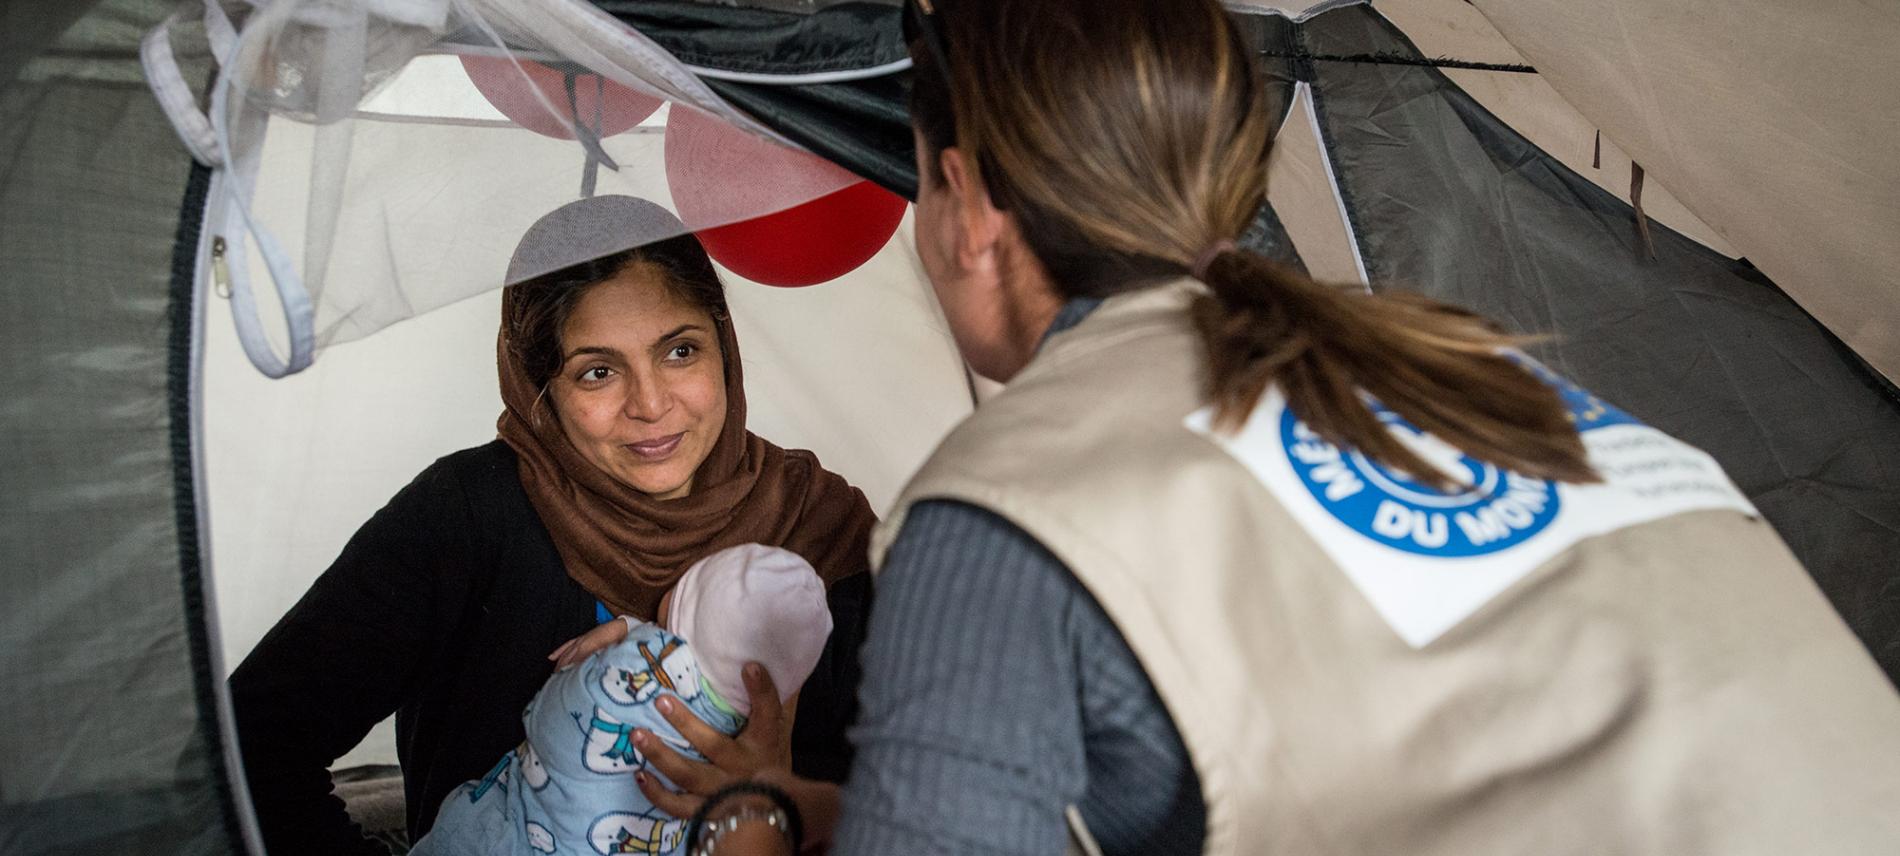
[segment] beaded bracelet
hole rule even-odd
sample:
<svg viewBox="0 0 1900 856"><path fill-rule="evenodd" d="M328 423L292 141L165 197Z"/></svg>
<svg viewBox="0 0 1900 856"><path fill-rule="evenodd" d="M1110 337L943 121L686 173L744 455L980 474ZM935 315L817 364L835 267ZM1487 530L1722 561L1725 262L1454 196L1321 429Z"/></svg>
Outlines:
<svg viewBox="0 0 1900 856"><path fill-rule="evenodd" d="M685 852L690 856L713 856L720 840L746 823L762 821L773 827L789 840L794 855L802 849L803 839L802 818L794 801L782 789L757 782L736 782L722 788L703 802L690 821ZM764 797L772 802L774 807L769 811L744 806L732 814L714 820L710 819L719 805L733 798L748 795Z"/></svg>

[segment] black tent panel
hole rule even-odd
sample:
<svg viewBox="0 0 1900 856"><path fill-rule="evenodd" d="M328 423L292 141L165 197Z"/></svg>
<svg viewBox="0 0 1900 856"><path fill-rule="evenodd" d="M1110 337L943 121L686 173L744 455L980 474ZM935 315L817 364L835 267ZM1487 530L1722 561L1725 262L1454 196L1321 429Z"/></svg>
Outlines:
<svg viewBox="0 0 1900 856"><path fill-rule="evenodd" d="M906 198L914 198L916 178L907 113L908 72L886 69L908 58L901 34L901 7L875 3L845 3L800 13L672 0L594 0L595 4L659 44L683 62L709 71L703 81L722 97L802 146ZM727 79L719 73L738 73L742 80Z"/></svg>

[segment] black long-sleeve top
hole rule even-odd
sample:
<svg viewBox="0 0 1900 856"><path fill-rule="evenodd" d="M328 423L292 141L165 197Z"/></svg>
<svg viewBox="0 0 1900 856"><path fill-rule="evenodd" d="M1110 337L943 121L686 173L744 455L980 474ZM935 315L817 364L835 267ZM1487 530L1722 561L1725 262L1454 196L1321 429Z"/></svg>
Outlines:
<svg viewBox="0 0 1900 856"><path fill-rule="evenodd" d="M336 561L245 659L230 680L245 770L267 848L272 856L384 854L384 847L364 838L333 793L328 767L388 714L397 714L398 755L404 773L409 832L417 837L428 829L443 798L461 782L479 777L524 737L519 714L552 671L546 654L595 624L595 599L566 575L555 547L518 480L516 455L497 441L442 458L418 476L357 532ZM852 762L844 732L855 714L859 645L864 635L871 595L869 576L862 573L833 584L830 597L835 629L823 657L802 691L792 740L795 769L802 775L839 782Z"/></svg>

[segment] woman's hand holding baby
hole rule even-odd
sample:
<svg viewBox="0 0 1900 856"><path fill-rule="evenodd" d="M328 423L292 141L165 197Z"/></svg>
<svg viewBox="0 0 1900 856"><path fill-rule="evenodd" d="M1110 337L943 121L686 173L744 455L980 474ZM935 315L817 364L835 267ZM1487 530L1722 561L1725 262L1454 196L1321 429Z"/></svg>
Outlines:
<svg viewBox="0 0 1900 856"><path fill-rule="evenodd" d="M683 738L709 760L705 762L688 759L646 729L635 730L632 741L651 767L681 788L681 793L668 790L657 777L643 770L635 772L636 784L653 806L676 818L693 817L708 797L733 782L752 781L770 784L791 796L805 820L807 844L828 841L836 821L838 797L836 785L799 779L790 770L790 737L797 696L782 704L770 673L756 662L741 670L752 714L737 737L727 736L703 722L676 698L662 693L654 705ZM626 622L617 620L603 624L561 645L548 656L559 670L578 664L594 653L623 641L628 633ZM720 850L739 856L763 856L787 852L781 831L761 824L753 836L738 834L721 841Z"/></svg>
<svg viewBox="0 0 1900 856"><path fill-rule="evenodd" d="M776 688L767 670L755 663L746 665L743 676L753 716L735 739L722 734L705 724L675 699L662 698L660 712L711 764L685 759L648 731L636 731L633 740L652 766L684 790L680 794L668 790L651 774L636 772L637 784L650 803L676 817L693 817L708 797L730 783L747 780L771 785L791 796L803 819L807 852L830 841L838 817L838 788L828 783L800 779L790 771L790 736L797 696L781 706ZM720 856L772 856L789 852L782 831L759 823L720 842Z"/></svg>
<svg viewBox="0 0 1900 856"><path fill-rule="evenodd" d="M721 735L675 698L659 697L659 711L707 761L693 761L670 748L651 731L634 731L633 744L654 768L672 780L685 793L673 793L647 772L634 772L640 791L658 808L678 818L690 818L711 792L764 771L790 770L790 725L777 688L761 665L750 661L743 671L746 694L753 712L737 736Z"/></svg>
<svg viewBox="0 0 1900 856"><path fill-rule="evenodd" d="M748 664L742 672L752 714L740 734L730 738L704 723L677 699L663 696L657 703L660 712L688 742L711 762L694 761L681 756L648 730L634 732L635 745L653 767L682 789L683 793L670 792L652 775L637 771L636 780L643 793L657 807L675 817L691 817L706 797L731 782L753 778L764 771L789 770L791 721L795 704L782 705L775 685L766 670L757 664Z"/></svg>
<svg viewBox="0 0 1900 856"><path fill-rule="evenodd" d="M569 640L547 656L554 663L556 672L580 663L592 654L623 641L629 632L627 623L622 620L612 620L601 624L581 635Z"/></svg>

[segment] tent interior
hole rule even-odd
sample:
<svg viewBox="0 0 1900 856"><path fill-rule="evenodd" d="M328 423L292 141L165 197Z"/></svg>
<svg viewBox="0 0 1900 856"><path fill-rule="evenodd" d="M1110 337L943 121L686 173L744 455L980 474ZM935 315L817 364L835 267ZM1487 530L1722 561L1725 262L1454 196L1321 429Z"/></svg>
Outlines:
<svg viewBox="0 0 1900 856"><path fill-rule="evenodd" d="M905 107L908 61L895 0L360 0L106 0L7 6L0 60L0 301L4 498L0 500L0 676L10 695L0 733L0 853L67 853L136 841L148 852L260 852L232 736L224 678L381 504L437 457L494 439L498 302L515 240L541 215L586 195L636 195L672 209L719 261L740 334L752 430L788 448L809 448L885 508L945 433L997 388L961 360L911 246L906 202L916 185ZM1530 335L1537 358L1648 422L1711 453L1777 529L1890 678L1900 673L1900 184L1890 141L1900 137L1900 8L1828 0L1795 8L1748 0L1715 17L1662 0L1569 4L1550 0L1231 2L1283 118L1265 172L1269 198L1241 242L1344 288L1410 289L1472 308ZM387 722L335 766L381 770L396 761Z"/></svg>

